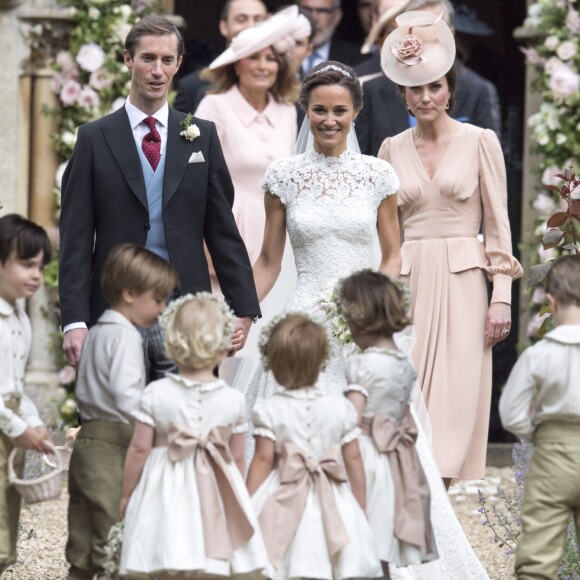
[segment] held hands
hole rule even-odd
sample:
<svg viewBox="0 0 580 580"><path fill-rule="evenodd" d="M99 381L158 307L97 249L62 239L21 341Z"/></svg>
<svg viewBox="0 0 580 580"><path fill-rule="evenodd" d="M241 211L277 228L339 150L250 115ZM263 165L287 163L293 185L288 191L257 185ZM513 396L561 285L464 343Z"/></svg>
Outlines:
<svg viewBox="0 0 580 580"><path fill-rule="evenodd" d="M237 351L241 350L244 346L249 332L251 327L252 321L252 317L244 317L242 318L236 317L234 323L235 328L232 339L232 347L229 353L228 352L229 356L233 356Z"/></svg>
<svg viewBox="0 0 580 580"><path fill-rule="evenodd" d="M63 348L66 359L70 365L76 368L78 365L80 358L81 351L83 343L88 333L88 329L84 328L76 328L66 332L64 335L63 344Z"/></svg>
<svg viewBox="0 0 580 580"><path fill-rule="evenodd" d="M33 450L44 453L51 453L53 444L51 439L45 426L34 427L28 426L22 434L14 439L15 446L22 449Z"/></svg>
<svg viewBox="0 0 580 580"><path fill-rule="evenodd" d="M492 347L501 341L506 339L509 335L511 328L511 305L501 302L491 303L488 309L485 334L487 347Z"/></svg>

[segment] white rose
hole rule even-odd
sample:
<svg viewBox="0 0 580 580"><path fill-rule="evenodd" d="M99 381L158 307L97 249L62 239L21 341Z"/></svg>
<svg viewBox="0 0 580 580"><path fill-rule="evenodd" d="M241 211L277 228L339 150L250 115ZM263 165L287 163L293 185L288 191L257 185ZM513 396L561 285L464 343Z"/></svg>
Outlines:
<svg viewBox="0 0 580 580"><path fill-rule="evenodd" d="M77 55L76 60L81 68L89 72L93 72L101 68L105 61L105 54L102 48L98 45L94 43L89 43L82 46L81 47Z"/></svg>
<svg viewBox="0 0 580 580"><path fill-rule="evenodd" d="M64 83L60 92L59 97L64 106L69 106L75 103L77 99L81 89L81 85L77 81L73 80L69 80Z"/></svg>
<svg viewBox="0 0 580 580"><path fill-rule="evenodd" d="M553 35L551 35L546 38L544 42L544 45L548 50L555 51L559 44L559 40L557 36Z"/></svg>
<svg viewBox="0 0 580 580"><path fill-rule="evenodd" d="M55 183L57 188L61 190L62 182L62 178L65 170L68 163L68 161L67 161L60 164L55 174Z"/></svg>
<svg viewBox="0 0 580 580"><path fill-rule="evenodd" d="M66 131L61 135L61 139L65 145L66 146L72 149L76 143L77 137L77 132Z"/></svg>
<svg viewBox="0 0 580 580"><path fill-rule="evenodd" d="M567 141L567 137L565 134L561 133L557 133L556 138L556 143L557 145L561 145L565 143Z"/></svg>
<svg viewBox="0 0 580 580"><path fill-rule="evenodd" d="M186 140L192 141L197 138L200 134L200 131L196 124L190 124L185 130L180 133L181 136L185 137Z"/></svg>
<svg viewBox="0 0 580 580"><path fill-rule="evenodd" d="M568 13L566 17L566 25L568 29L571 33L576 35L580 35L580 13L576 10L570 7Z"/></svg>
<svg viewBox="0 0 580 580"><path fill-rule="evenodd" d="M575 43L572 41L565 41L558 47L557 51L557 55L564 61L569 60L576 55L577 49Z"/></svg>
<svg viewBox="0 0 580 580"><path fill-rule="evenodd" d="M557 185L560 180L555 176L561 172L560 167L553 165L548 167L544 170L541 181L545 185Z"/></svg>
<svg viewBox="0 0 580 580"><path fill-rule="evenodd" d="M562 61L556 57L550 57L546 62L544 66L544 69L547 74L551 75L552 73L563 65Z"/></svg>
<svg viewBox="0 0 580 580"><path fill-rule="evenodd" d="M564 98L564 99L574 94L580 90L580 76L570 68L567 66L563 65L555 71L551 76L549 84L551 89L557 97Z"/></svg>
<svg viewBox="0 0 580 580"><path fill-rule="evenodd" d="M78 74L78 68L71 54L67 51L61 50L57 54L55 59L57 66L61 69L63 73L70 76L75 73Z"/></svg>
<svg viewBox="0 0 580 580"><path fill-rule="evenodd" d="M539 145L544 146L548 144L549 142L549 138L546 132L541 132L537 134L536 135L536 140Z"/></svg>
<svg viewBox="0 0 580 580"><path fill-rule="evenodd" d="M124 4L119 7L121 16L125 19L129 18L133 15L133 11L130 5L126 4Z"/></svg>
<svg viewBox="0 0 580 580"><path fill-rule="evenodd" d="M541 216L548 216L552 214L556 208L556 204L551 196L545 193L541 192L537 196L532 205L533 209Z"/></svg>
<svg viewBox="0 0 580 580"><path fill-rule="evenodd" d="M81 91L78 98L79 103L86 111L90 111L99 107L100 103L100 99L98 94L89 86L85 86Z"/></svg>
<svg viewBox="0 0 580 580"><path fill-rule="evenodd" d="M132 25L126 22L119 22L115 28L115 33L120 42L124 44L127 36L131 29Z"/></svg>
<svg viewBox="0 0 580 580"><path fill-rule="evenodd" d="M99 19L101 14L100 10L92 6L88 8L88 14L89 18L93 20L97 20Z"/></svg>
<svg viewBox="0 0 580 580"><path fill-rule="evenodd" d="M101 90L110 87L112 84L112 79L109 73L106 68L102 68L90 74L89 85L96 90Z"/></svg>

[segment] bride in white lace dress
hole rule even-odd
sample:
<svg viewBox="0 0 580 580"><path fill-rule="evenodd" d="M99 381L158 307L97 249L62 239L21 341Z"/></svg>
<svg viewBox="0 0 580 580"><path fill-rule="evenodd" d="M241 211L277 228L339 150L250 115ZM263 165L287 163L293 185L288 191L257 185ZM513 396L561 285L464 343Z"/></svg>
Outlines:
<svg viewBox="0 0 580 580"><path fill-rule="evenodd" d="M253 270L260 301L269 293L279 273L287 231L293 248L298 276L295 293L286 304L284 311L305 311L322 320L323 316L318 304L323 292L331 287L337 279L372 264L373 246L378 235L382 255L380 270L396 277L400 272L399 234L396 193L399 185L393 169L387 162L357 153L347 147L347 138L362 101L361 89L354 71L339 63L324 63L314 68L304 79L300 100L307 113L313 144L305 153L273 162L262 181L265 190L266 224L263 248ZM426 438L421 431L417 444L419 455L430 484L432 495L432 517L440 560L421 565L391 569L391 577L397 579L452 580L480 580L488 577L465 537L445 491ZM345 386L344 360L339 347L335 344L335 352L320 379L318 387L341 393ZM246 392L250 414L257 397L269 397L277 386L270 373L259 370Z"/></svg>

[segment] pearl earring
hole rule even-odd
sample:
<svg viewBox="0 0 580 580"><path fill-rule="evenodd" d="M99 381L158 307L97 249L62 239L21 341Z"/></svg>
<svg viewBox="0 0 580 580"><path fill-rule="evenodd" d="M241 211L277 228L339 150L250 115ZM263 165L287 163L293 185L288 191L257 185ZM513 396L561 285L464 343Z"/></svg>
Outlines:
<svg viewBox="0 0 580 580"><path fill-rule="evenodd" d="M450 104L449 99L446 103L445 108L447 111L450 107Z"/></svg>

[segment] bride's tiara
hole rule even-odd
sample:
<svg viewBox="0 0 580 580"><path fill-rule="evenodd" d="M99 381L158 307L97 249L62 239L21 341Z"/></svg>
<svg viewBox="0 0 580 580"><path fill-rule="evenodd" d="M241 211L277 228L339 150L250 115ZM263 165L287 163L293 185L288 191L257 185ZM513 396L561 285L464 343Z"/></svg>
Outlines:
<svg viewBox="0 0 580 580"><path fill-rule="evenodd" d="M331 70L338 72L344 76L352 79L352 75L348 72L341 68L335 65L330 64L316 71L315 70L315 74L320 74L328 71Z"/></svg>

